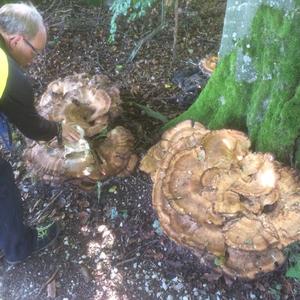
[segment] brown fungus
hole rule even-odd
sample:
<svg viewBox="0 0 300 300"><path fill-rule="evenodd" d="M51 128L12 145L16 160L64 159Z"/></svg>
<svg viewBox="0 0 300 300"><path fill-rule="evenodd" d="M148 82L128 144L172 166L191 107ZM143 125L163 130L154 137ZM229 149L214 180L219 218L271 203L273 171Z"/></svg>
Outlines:
<svg viewBox="0 0 300 300"><path fill-rule="evenodd" d="M46 143L32 143L25 152L28 164L34 173L41 175L49 180L58 179L76 180L79 184L84 182L89 183L93 186L96 181L112 176L129 175L133 170L137 162L137 157L134 153L134 139L130 131L120 126L111 130L107 129L112 121L121 113L119 90L105 75L96 75L92 77L86 74L78 74L56 80L50 84L37 105L38 112L47 119L64 122L72 126L80 133L81 137L79 141L74 143L65 143L63 147L58 147L56 139Z"/></svg>
<svg viewBox="0 0 300 300"><path fill-rule="evenodd" d="M167 235L178 243L190 248L197 256L202 257L206 253L215 255L221 262L218 267L225 273L231 276L252 279L262 274L272 271L284 263L285 258L283 249L290 244L300 239L300 204L299 181L294 171L275 161L272 155L268 154L250 152L250 142L246 135L237 131L224 129L212 131L207 130L202 124L189 121L184 121L163 134L161 141L150 149L141 162L140 169L150 174L154 183L152 197L153 204L157 212L162 227Z"/></svg>
<svg viewBox="0 0 300 300"><path fill-rule="evenodd" d="M204 58L200 61L199 66L202 72L208 76L212 76L211 75L217 66L218 58L218 56L212 55L211 55Z"/></svg>

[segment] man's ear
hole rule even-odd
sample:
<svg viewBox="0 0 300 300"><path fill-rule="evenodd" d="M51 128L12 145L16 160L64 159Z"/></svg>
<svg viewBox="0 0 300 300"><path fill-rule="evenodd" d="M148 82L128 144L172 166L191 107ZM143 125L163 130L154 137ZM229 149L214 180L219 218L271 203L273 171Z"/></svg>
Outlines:
<svg viewBox="0 0 300 300"><path fill-rule="evenodd" d="M23 38L21 35L15 34L17 35L13 35L9 37L8 42L10 48L15 48L17 45Z"/></svg>

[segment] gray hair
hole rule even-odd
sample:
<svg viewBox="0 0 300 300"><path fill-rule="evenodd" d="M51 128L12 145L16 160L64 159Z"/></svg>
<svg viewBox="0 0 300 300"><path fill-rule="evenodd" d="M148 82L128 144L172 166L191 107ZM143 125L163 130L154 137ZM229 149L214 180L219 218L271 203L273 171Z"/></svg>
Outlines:
<svg viewBox="0 0 300 300"><path fill-rule="evenodd" d="M12 3L3 5L0 9L0 31L7 34L20 34L30 39L34 38L43 24L43 19L41 15L34 6L30 3Z"/></svg>

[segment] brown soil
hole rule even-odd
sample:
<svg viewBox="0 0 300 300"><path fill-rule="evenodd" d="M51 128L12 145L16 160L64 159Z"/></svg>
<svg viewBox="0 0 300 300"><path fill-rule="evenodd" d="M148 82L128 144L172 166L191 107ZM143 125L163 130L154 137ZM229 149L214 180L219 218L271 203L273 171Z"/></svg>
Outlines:
<svg viewBox="0 0 300 300"><path fill-rule="evenodd" d="M12 157L18 184L22 193L27 222L40 221L50 215L59 221L63 230L58 242L55 246L17 266L10 266L3 260L0 266L0 299L45 299L52 295L57 299L183 299L300 299L300 283L285 277L285 267L252 283L225 278L202 263L187 250L175 244L163 235L158 225L157 217L151 206L151 180L144 174L138 171L130 177L110 179L94 190L86 192L66 183L59 186L50 186L28 174L21 159L21 153L24 148L23 140L19 139ZM44 0L38 5L49 26L49 45L43 59L38 59L29 71L38 97L42 94L49 82L75 72L104 73L121 86L125 112L121 122L133 131L137 138L137 151L141 155L157 140L161 121L148 117L132 103L147 105L171 119L182 111L177 97L182 91L170 82L175 71L190 67L208 54L217 53L220 41L226 2L225 0L212 0L184 1L180 3L179 26L176 62L172 61L173 28L174 20L172 12L168 12L166 28L143 46L131 64L126 62L135 45L144 34L154 29L159 22L159 10L153 10L149 18L133 23L127 23L125 18L120 21L115 45L108 42L110 16L106 4L99 7L89 7L78 1L49 1Z"/></svg>

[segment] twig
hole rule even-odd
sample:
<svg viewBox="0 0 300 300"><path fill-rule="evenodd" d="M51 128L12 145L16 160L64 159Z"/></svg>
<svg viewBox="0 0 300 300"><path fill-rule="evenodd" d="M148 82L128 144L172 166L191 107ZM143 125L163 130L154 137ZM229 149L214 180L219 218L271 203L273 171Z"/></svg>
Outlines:
<svg viewBox="0 0 300 300"><path fill-rule="evenodd" d="M45 288L46 288L49 283L53 281L59 270L59 267L57 267L57 269L55 271L50 277L41 287L38 293L37 297L40 296L40 295Z"/></svg>
<svg viewBox="0 0 300 300"><path fill-rule="evenodd" d="M134 253L135 253L145 247L155 243L159 241L155 239L154 240L150 240L150 241L142 245L141 245L138 246L127 254L131 255ZM142 257L140 256L135 256L124 260L120 261L115 264L114 263L114 267L120 266L125 264L136 260Z"/></svg>
<svg viewBox="0 0 300 300"><path fill-rule="evenodd" d="M133 261L134 261L140 257L135 256L135 257L130 258L119 262L114 265L114 267L117 267Z"/></svg>
<svg viewBox="0 0 300 300"><path fill-rule="evenodd" d="M143 44L150 40L165 27L165 1L163 0L161 2L161 21L160 25L151 32L141 39L137 44L131 53L128 59L127 58L127 63L129 63L133 61L141 47L143 46Z"/></svg>
<svg viewBox="0 0 300 300"><path fill-rule="evenodd" d="M102 185L101 181L97 181L96 187L97 197L97 207L96 220L98 224L99 218L100 202L101 199Z"/></svg>
<svg viewBox="0 0 300 300"><path fill-rule="evenodd" d="M57 193L50 199L50 201L45 208L42 209L29 223L30 227L31 226L35 223L37 222L37 221L45 212L57 199L63 192L64 191L61 191Z"/></svg>
<svg viewBox="0 0 300 300"><path fill-rule="evenodd" d="M140 49L143 45L145 43L150 40L159 32L163 29L165 25L160 25L150 33L140 40L135 47L132 52L127 61L127 63L129 63L133 61Z"/></svg>
<svg viewBox="0 0 300 300"><path fill-rule="evenodd" d="M136 253L136 252L141 250L141 249L150 245L154 244L160 240L155 239L153 240L149 240L151 241L144 243L146 244L139 245L134 249L127 253L126 257L130 256L134 253Z"/></svg>
<svg viewBox="0 0 300 300"><path fill-rule="evenodd" d="M49 27L53 27L54 28L59 27L59 26L64 24L65 23L65 19L62 20L56 23L49 25Z"/></svg>
<svg viewBox="0 0 300 300"><path fill-rule="evenodd" d="M174 27L173 44L173 63L175 62L176 58L176 47L177 43L178 29L178 0L175 0L174 9Z"/></svg>

